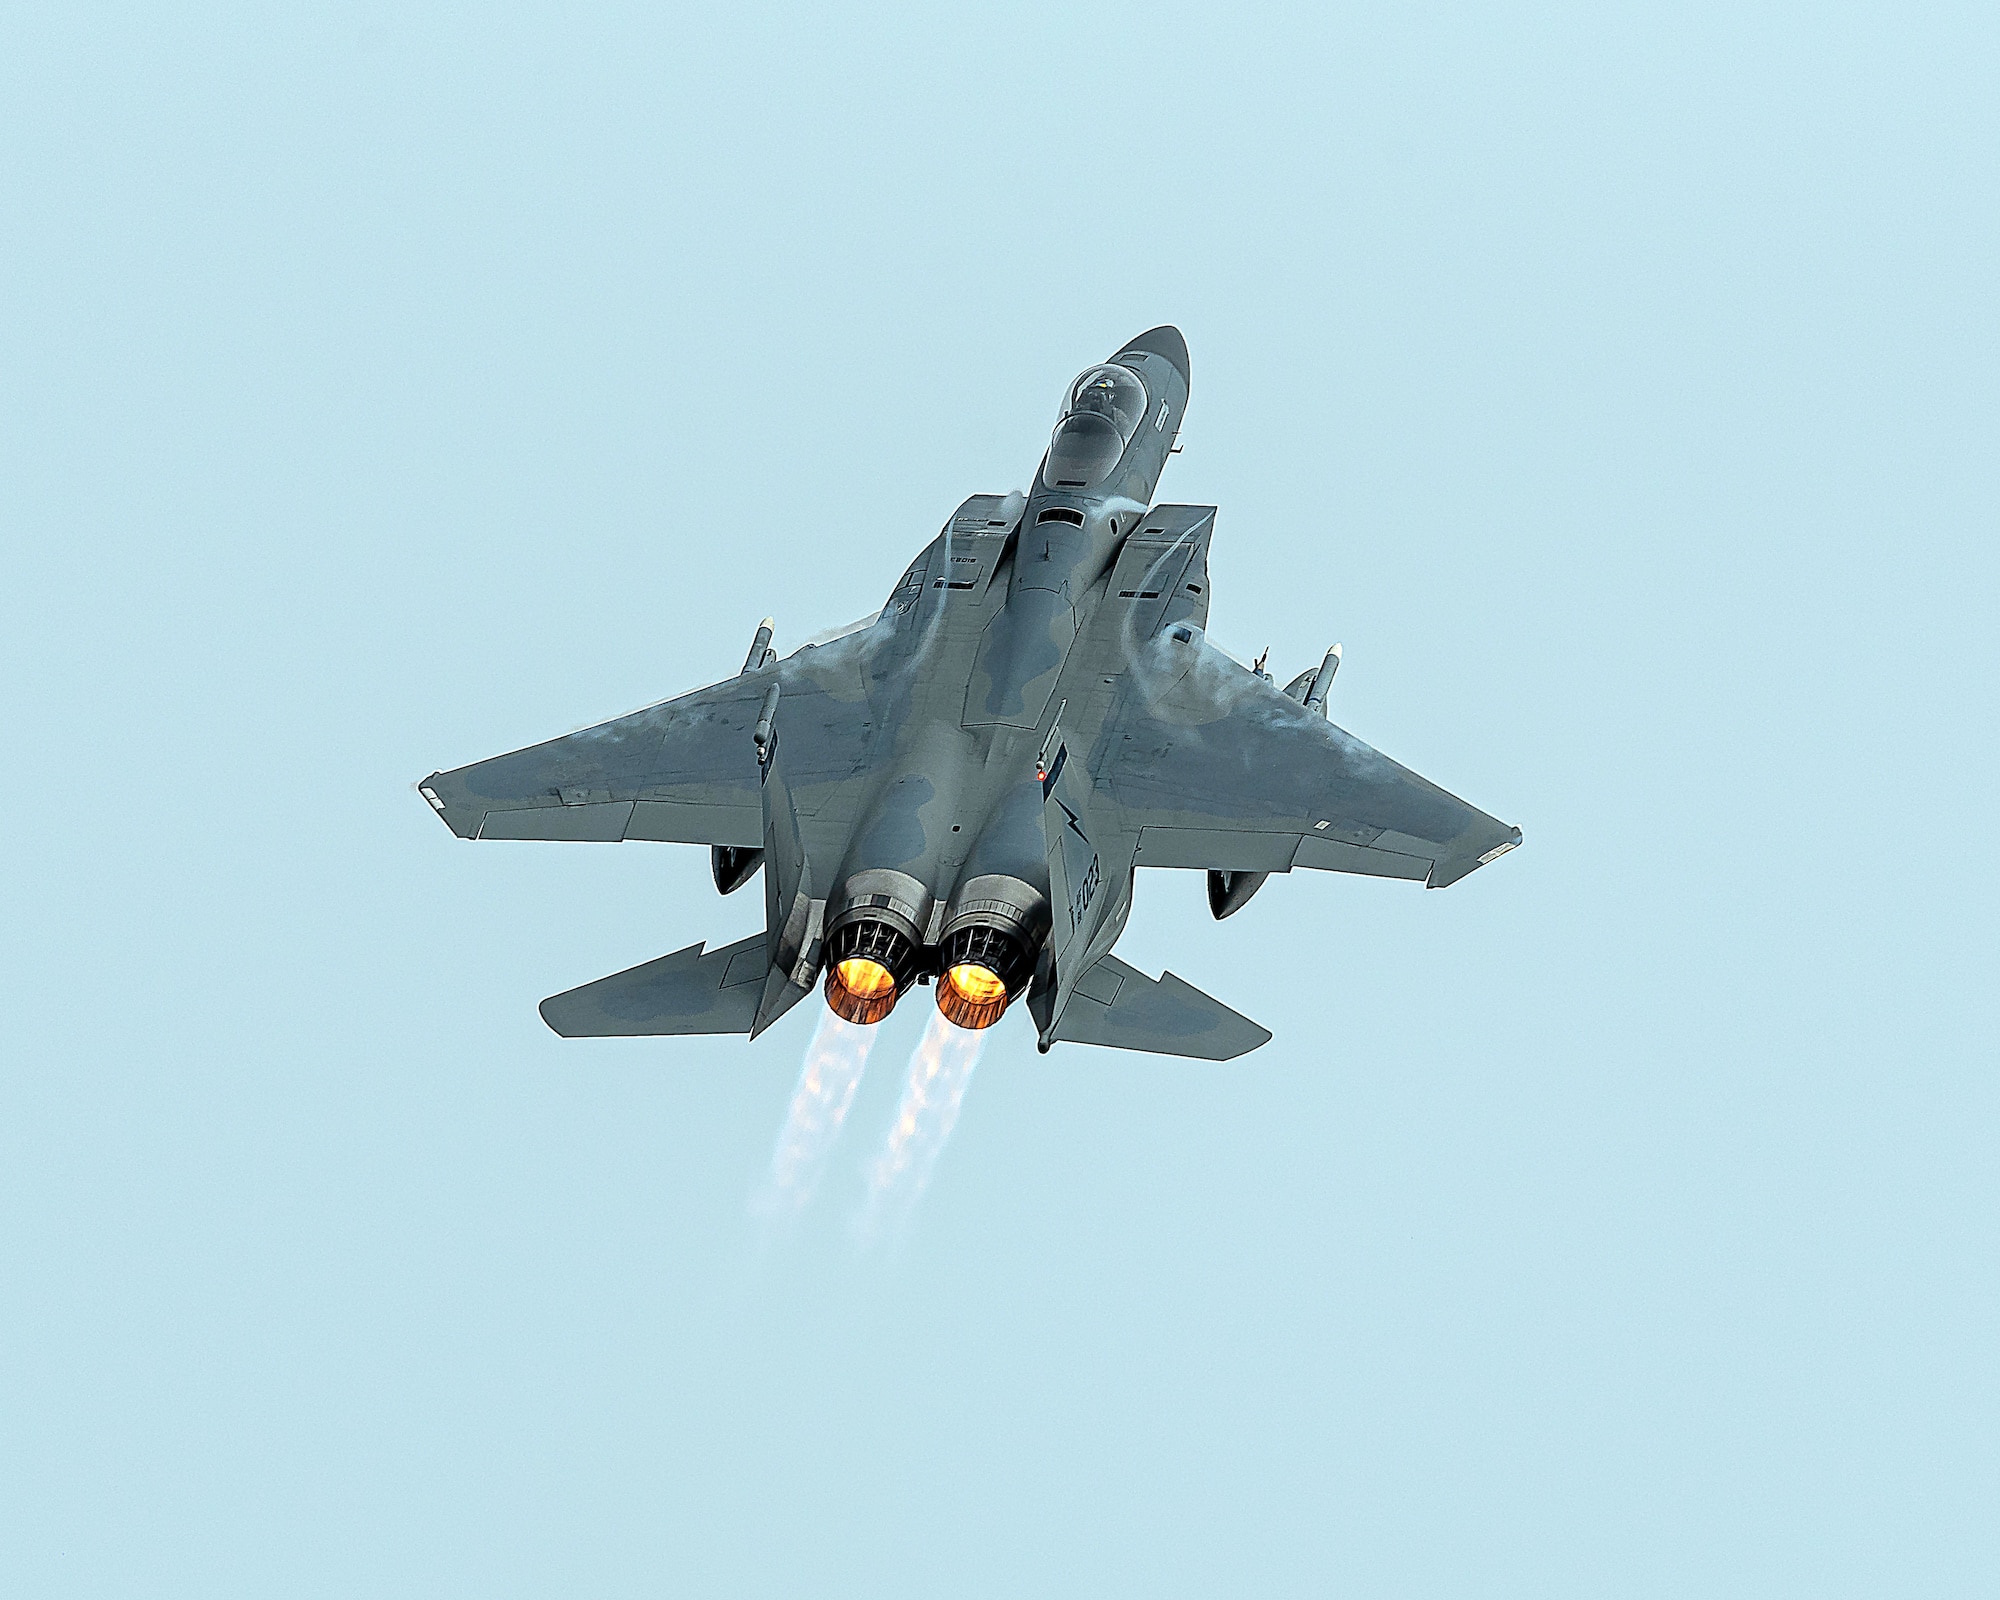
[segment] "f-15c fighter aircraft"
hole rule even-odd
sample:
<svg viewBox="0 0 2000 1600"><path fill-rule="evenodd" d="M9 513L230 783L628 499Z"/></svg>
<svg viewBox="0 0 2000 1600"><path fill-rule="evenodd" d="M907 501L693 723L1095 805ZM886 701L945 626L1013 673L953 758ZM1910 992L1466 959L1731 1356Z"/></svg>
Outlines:
<svg viewBox="0 0 2000 1600"><path fill-rule="evenodd" d="M761 1033L822 981L827 1005L854 1024L878 1023L917 986L932 985L940 1011L960 1028L985 1029L1023 1000L1044 1052L1065 1041L1220 1060L1265 1044L1270 1032L1171 974L1150 979L1111 952L1129 917L1138 866L1204 870L1215 917L1239 910L1272 873L1307 867L1449 885L1519 844L1521 834L1383 756L1326 718L1339 646L1283 689L1206 642L1213 507L1151 503L1189 399L1189 355L1181 333L1169 325L1144 333L1074 380L1030 491L969 497L905 572L875 620L778 660L766 619L736 677L599 726L422 780L419 791L461 839L682 842L710 846L716 888L728 895L763 868L765 929L712 952L699 944L543 1001L541 1016L561 1036Z"/></svg>

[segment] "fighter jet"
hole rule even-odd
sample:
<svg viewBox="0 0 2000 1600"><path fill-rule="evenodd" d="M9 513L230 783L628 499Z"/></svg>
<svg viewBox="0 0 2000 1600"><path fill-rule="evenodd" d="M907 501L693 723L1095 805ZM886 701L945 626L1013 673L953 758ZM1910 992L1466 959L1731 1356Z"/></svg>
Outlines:
<svg viewBox="0 0 2000 1600"><path fill-rule="evenodd" d="M1340 647L1283 687L1207 642L1214 507L1152 503L1191 394L1189 352L1179 330L1164 325L1136 337L1071 383L1030 490L969 497L909 565L875 619L779 659L766 618L735 677L592 728L423 779L418 791L460 838L605 842L643 840L708 845L716 888L727 896L763 870L764 930L714 951L700 943L544 1000L541 1016L562 1037L761 1033L816 987L849 1023L876 1024L925 985L950 1023L983 1030L1023 1002L1044 1053L1060 1041L1223 1061L1267 1043L1270 1032L1169 972L1154 980L1111 953L1131 912L1139 867L1205 871L1212 915L1230 917L1274 874L1312 867L1446 887L1520 844L1522 834L1378 753L1327 718Z"/></svg>

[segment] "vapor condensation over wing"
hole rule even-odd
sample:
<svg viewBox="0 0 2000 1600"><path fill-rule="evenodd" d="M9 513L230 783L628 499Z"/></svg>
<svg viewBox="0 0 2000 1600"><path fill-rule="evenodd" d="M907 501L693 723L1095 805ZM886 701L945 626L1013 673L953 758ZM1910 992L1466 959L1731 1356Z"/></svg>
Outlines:
<svg viewBox="0 0 2000 1600"><path fill-rule="evenodd" d="M773 1216L794 1214L805 1206L817 1186L860 1083L877 1029L850 1023L824 1008L803 1062L800 1076L774 1150L768 1179L756 1209Z"/></svg>
<svg viewBox="0 0 2000 1600"><path fill-rule="evenodd" d="M868 1172L868 1195L858 1228L865 1241L879 1237L891 1226L906 1220L926 1189L957 1120L965 1092L984 1045L986 1031L960 1029L935 1011L910 1060L894 1121L880 1153Z"/></svg>

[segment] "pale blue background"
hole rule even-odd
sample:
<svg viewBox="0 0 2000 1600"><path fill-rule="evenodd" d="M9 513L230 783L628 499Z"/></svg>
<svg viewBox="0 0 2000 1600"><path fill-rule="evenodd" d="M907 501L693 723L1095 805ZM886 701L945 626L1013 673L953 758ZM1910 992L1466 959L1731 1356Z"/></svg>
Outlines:
<svg viewBox="0 0 2000 1600"><path fill-rule="evenodd" d="M11 8L0 37L5 932L0 975L0 1592L15 1596L1272 1595L1674 1597L1991 1594L1999 1548L1994 874L1999 25L1992 5L906 8L835 20L816 8ZM785 644L871 609L963 495L1025 483L1067 378L1141 328L1171 319L1193 346L1194 408L1163 496L1217 504L1214 636L1288 676L1343 639L1336 719L1526 832L1527 848L1448 893L1303 873L1214 926L1197 876L1146 875L1126 955L1176 970L1274 1028L1271 1047L1221 1069L996 1039L903 1254L857 1254L847 1227L922 1012L895 1017L808 1226L765 1255L747 1212L812 1022L804 1006L764 1042L563 1044L534 1015L542 995L694 941L749 932L755 895L718 902L696 849L461 845L424 810L412 781L729 674L767 610Z"/></svg>

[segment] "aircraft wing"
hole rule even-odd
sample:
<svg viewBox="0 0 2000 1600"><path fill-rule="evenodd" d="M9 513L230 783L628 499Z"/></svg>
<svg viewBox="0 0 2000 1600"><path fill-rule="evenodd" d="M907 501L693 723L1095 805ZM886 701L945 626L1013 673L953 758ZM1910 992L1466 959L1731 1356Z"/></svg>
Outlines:
<svg viewBox="0 0 2000 1600"><path fill-rule="evenodd" d="M867 764L873 719L859 667L862 635L853 635L603 724L427 778L417 787L461 838L582 841L650 840L757 848L765 843L753 732L770 686L780 686L779 725L794 790L806 796L845 781Z"/></svg>
<svg viewBox="0 0 2000 1600"><path fill-rule="evenodd" d="M1106 727L1104 748L1092 767L1109 785L1126 831L1139 837L1138 865L1267 872L1306 867L1414 880L1443 888L1520 843L1521 832L1448 793L1294 701L1208 644L1197 627L1171 627L1135 650L1125 692Z"/></svg>

